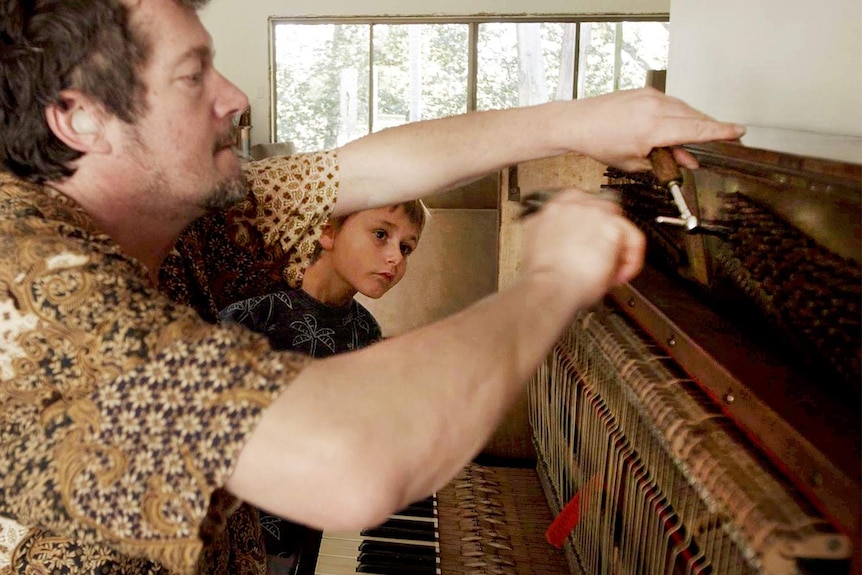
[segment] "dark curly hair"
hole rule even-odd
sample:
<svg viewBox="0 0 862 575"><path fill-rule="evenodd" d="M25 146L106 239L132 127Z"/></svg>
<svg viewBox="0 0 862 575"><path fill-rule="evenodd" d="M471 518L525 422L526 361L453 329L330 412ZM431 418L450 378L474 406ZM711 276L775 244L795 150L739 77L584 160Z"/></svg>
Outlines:
<svg viewBox="0 0 862 575"><path fill-rule="evenodd" d="M6 169L21 177L37 183L62 179L74 174L70 164L82 154L68 147L53 134L45 120L45 108L50 105L64 106L60 95L63 90L74 89L86 94L104 106L105 110L127 123L134 123L145 109L145 86L139 75L151 52L149 37L129 25L130 3L118 0L0 0L0 136L0 159ZM206 4L208 0L175 0L181 5L196 9Z"/></svg>

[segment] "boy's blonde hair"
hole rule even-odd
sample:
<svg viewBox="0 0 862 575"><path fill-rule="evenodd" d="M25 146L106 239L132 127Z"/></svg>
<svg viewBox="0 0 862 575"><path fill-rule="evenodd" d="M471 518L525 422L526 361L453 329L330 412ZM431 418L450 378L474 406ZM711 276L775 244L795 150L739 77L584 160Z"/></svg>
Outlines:
<svg viewBox="0 0 862 575"><path fill-rule="evenodd" d="M421 232L426 222L430 217L430 212L421 199L417 199L387 206L392 210L402 208L407 216L410 222L418 227ZM357 212L329 219L329 224L337 229L348 219ZM320 256L323 250L322 245L318 242L312 255L311 262L315 262Z"/></svg>

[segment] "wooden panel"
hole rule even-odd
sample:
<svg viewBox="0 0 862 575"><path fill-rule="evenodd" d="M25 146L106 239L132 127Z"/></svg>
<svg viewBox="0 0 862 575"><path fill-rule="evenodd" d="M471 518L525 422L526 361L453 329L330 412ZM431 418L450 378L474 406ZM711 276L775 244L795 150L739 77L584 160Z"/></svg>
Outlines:
<svg viewBox="0 0 862 575"><path fill-rule="evenodd" d="M423 198L423 201L428 208L435 209L451 208L462 209L497 209L498 195L500 176L498 172L467 184L450 190Z"/></svg>
<svg viewBox="0 0 862 575"><path fill-rule="evenodd" d="M526 162L510 170L504 170L500 180L500 215L498 288L503 289L518 278L521 268L521 234L517 219L521 210L517 199L537 190L576 187L593 192L598 191L605 180L604 176L605 166L589 157L577 154L569 154L563 156ZM525 458L535 458L529 427L526 393L514 405L482 453L496 457Z"/></svg>

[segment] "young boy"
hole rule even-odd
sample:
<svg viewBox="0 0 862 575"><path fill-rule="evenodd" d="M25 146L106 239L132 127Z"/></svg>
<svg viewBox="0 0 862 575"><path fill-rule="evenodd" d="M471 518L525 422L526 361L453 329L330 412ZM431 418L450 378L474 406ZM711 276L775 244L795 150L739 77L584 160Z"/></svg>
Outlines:
<svg viewBox="0 0 862 575"><path fill-rule="evenodd" d="M220 320L240 323L253 330L266 335L275 349L289 349L320 358L361 348L380 340L382 336L379 324L369 311L353 298L357 292L374 299L382 296L402 279L406 271L408 257L417 247L426 220L426 209L420 199L397 205L361 211L331 220L324 228L312 262L304 272L302 287L236 302L220 312ZM316 556L320 533L260 511L260 522L264 534L269 575L294 573L298 563L307 561L306 555Z"/></svg>
<svg viewBox="0 0 862 575"><path fill-rule="evenodd" d="M425 221L425 206L418 200L396 205L361 211L331 221L324 227L313 261L305 271L301 287L236 302L221 311L220 320L236 322L267 336L273 348L294 350L319 358L361 348L381 339L381 331L378 323L368 310L353 298L358 293L377 300L402 279L406 271L408 258L418 244Z"/></svg>

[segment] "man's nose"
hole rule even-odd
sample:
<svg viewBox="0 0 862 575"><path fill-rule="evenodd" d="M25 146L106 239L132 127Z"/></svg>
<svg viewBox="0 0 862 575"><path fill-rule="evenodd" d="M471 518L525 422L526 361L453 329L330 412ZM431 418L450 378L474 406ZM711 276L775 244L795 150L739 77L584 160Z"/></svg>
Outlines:
<svg viewBox="0 0 862 575"><path fill-rule="evenodd" d="M219 97L216 103L216 108L215 112L218 117L231 116L235 116L246 110L249 106L249 101L245 93L229 80L219 73L219 76L223 84L220 88L220 92Z"/></svg>

